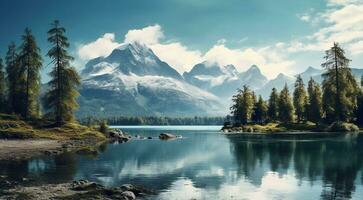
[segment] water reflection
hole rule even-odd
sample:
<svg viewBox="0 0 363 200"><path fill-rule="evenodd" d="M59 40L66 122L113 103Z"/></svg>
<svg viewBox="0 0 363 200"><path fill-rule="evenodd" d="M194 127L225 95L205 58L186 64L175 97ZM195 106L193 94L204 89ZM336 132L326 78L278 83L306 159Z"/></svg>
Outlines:
<svg viewBox="0 0 363 200"><path fill-rule="evenodd" d="M6 175L11 179L19 179L26 177L33 179L37 184L63 182L75 179L86 178L112 187L124 183L140 184L158 190L158 195L149 198L154 199L318 199L363 199L363 135L350 135L337 137L321 138L304 136L290 137L263 136L257 137L233 136L224 136L210 130L180 130L173 130L173 133L183 135L183 139L164 142L157 139L149 140L135 140L126 144L101 146L102 153L97 157L83 157L68 153L54 157L46 157L20 162L0 161L0 175ZM154 129L134 129L126 130L133 134L156 137L164 130Z"/></svg>

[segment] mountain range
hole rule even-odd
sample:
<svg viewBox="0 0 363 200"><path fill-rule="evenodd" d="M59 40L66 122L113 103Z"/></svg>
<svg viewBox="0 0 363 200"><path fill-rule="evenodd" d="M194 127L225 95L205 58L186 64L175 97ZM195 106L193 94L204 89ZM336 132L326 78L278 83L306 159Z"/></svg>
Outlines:
<svg viewBox="0 0 363 200"><path fill-rule="evenodd" d="M124 44L113 50L111 54L106 57L99 57L88 61L81 73L82 83L79 100L80 108L77 113L77 117L96 116L144 116L148 115L163 116L218 116L228 114L232 96L236 93L236 90L244 85L248 86L266 99L274 87L280 91L286 83L291 90L296 77L291 77L280 73L276 78L269 80L262 74L258 66L253 65L246 71L240 73L234 65L221 66L207 61L197 64L189 71L181 75L167 63L160 60L150 48L143 44L134 42ZM300 74L306 84L311 77L321 84L323 70L310 67ZM359 79L363 74L363 69L351 69L355 76Z"/></svg>

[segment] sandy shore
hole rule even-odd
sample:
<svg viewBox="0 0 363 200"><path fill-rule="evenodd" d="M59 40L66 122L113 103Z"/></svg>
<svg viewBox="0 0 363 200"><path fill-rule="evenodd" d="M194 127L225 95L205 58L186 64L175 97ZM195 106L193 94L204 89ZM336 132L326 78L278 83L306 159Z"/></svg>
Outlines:
<svg viewBox="0 0 363 200"><path fill-rule="evenodd" d="M45 153L43 152L49 151L58 150L62 148L63 143L55 140L0 140L0 160L18 160L32 158L30 157L41 155Z"/></svg>

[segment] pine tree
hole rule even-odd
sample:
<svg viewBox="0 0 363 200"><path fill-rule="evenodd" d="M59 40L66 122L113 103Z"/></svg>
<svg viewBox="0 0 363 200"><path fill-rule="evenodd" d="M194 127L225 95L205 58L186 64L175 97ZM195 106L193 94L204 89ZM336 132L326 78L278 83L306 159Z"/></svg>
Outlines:
<svg viewBox="0 0 363 200"><path fill-rule="evenodd" d="M47 56L50 57L54 66L53 70L50 72L51 80L48 84L50 89L46 94L44 98L44 103L45 107L49 112L50 117L55 119L57 126L60 126L66 122L70 121L74 119L74 110L78 108L77 97L79 96L78 89L80 82L80 78L77 72L74 68L70 66L70 62L74 59L68 54L67 50L69 47L69 43L67 38L65 35L65 28L61 27L58 20L53 22L52 27L48 32L48 42L52 44L52 48L48 51Z"/></svg>
<svg viewBox="0 0 363 200"><path fill-rule="evenodd" d="M232 97L233 104L231 108L231 111L234 116L236 122L239 123L244 124L248 123L251 119L252 114L253 110L253 94L251 90L246 86L243 86L243 90L239 89L237 94Z"/></svg>
<svg viewBox="0 0 363 200"><path fill-rule="evenodd" d="M252 116L252 120L257 123L264 123L267 119L267 114L268 108L266 102L262 99L261 95L260 95L257 102L256 103L254 107L253 113Z"/></svg>
<svg viewBox="0 0 363 200"><path fill-rule="evenodd" d="M40 54L40 50L37 45L36 41L29 28L26 28L23 36L22 37L23 42L20 48L19 58L20 66L20 73L24 73L25 79L25 101L24 110L21 115L26 119L37 117L39 117L39 104L38 100L40 89L40 72L42 65L42 59Z"/></svg>
<svg viewBox="0 0 363 200"><path fill-rule="evenodd" d="M293 102L295 109L298 123L304 120L306 115L305 113L306 103L307 94L306 93L305 86L302 79L300 75L299 74L295 83L295 89L293 95Z"/></svg>
<svg viewBox="0 0 363 200"><path fill-rule="evenodd" d="M279 95L276 89L277 88L273 88L271 93L270 96L268 104L268 117L270 121L277 121L278 119L278 109Z"/></svg>
<svg viewBox="0 0 363 200"><path fill-rule="evenodd" d="M6 84L4 68L3 61L0 57L0 113L3 112L5 112L7 107L6 102Z"/></svg>
<svg viewBox="0 0 363 200"><path fill-rule="evenodd" d="M11 113L20 114L24 110L23 105L24 107L24 85L25 77L23 73L21 73L18 56L16 52L16 46L14 42L11 42L8 48L5 59L6 65L6 73L7 77L6 77L8 89L8 93L9 111Z"/></svg>
<svg viewBox="0 0 363 200"><path fill-rule="evenodd" d="M326 55L324 58L327 60L321 65L327 70L323 75L323 108L328 122L331 122L335 120L342 121L348 121L352 119L354 115L354 111L356 108L356 101L358 93L358 86L356 81L350 70L349 65L350 60L344 56L345 52L337 43L334 43L334 46L330 49L326 51Z"/></svg>
<svg viewBox="0 0 363 200"><path fill-rule="evenodd" d="M309 80L308 87L308 96L307 113L307 120L310 121L317 123L318 123L321 121L323 112L322 109L322 95L319 84L317 84L312 78Z"/></svg>
<svg viewBox="0 0 363 200"><path fill-rule="evenodd" d="M294 118L294 109L290 94L286 83L285 86L280 93L279 100L278 109L279 107L279 119L280 121L285 123L289 123L293 122Z"/></svg>
<svg viewBox="0 0 363 200"><path fill-rule="evenodd" d="M361 81L361 86L357 99L357 103L356 118L357 124L361 127L363 127L363 76L362 74Z"/></svg>

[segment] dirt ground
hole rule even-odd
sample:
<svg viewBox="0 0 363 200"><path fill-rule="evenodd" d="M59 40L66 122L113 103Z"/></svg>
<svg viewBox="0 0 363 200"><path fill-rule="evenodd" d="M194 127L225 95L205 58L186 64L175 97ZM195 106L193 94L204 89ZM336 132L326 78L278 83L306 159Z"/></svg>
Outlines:
<svg viewBox="0 0 363 200"><path fill-rule="evenodd" d="M44 154L44 152L49 151L56 150L62 148L62 142L61 142L54 140L0 140L0 160L18 160L31 158L31 157Z"/></svg>

